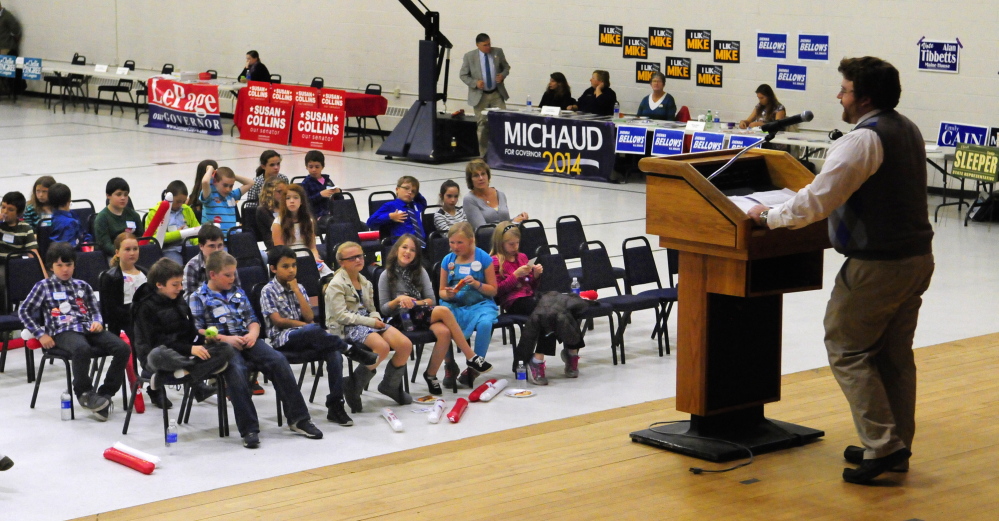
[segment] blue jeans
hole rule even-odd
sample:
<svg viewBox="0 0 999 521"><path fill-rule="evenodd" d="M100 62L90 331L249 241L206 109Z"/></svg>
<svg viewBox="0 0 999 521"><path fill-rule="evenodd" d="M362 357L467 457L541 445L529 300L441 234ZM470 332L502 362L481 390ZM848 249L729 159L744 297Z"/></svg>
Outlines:
<svg viewBox="0 0 999 521"><path fill-rule="evenodd" d="M256 413L251 401L247 380L248 365L252 365L254 369L262 372L272 381L278 398L283 405L285 415L290 426L310 417L306 404L299 390L297 381L286 358L264 341L258 339L253 346L237 350L238 356L233 357L230 364L230 369L235 368L236 378L226 378L226 383L233 392L232 402L241 436L244 436L250 432L260 432L256 420ZM247 420L252 416L252 423L247 423L245 432L240 420L241 409ZM237 403L237 394L245 396L246 404Z"/></svg>
<svg viewBox="0 0 999 521"><path fill-rule="evenodd" d="M330 407L333 402L343 402L343 369L342 352L350 348L340 337L330 334L317 324L309 324L294 331L289 335L288 340L280 349L281 351L296 352L318 351L326 362L327 366L329 385L330 391L326 401L326 406Z"/></svg>

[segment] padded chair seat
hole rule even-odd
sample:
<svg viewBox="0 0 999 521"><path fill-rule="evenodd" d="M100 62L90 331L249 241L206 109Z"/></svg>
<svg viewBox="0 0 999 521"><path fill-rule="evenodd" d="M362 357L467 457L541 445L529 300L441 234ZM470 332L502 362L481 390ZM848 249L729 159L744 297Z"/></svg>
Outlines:
<svg viewBox="0 0 999 521"><path fill-rule="evenodd" d="M522 315L501 313L494 324L494 329L510 327L512 326L525 324L528 320L528 316Z"/></svg>
<svg viewBox="0 0 999 521"><path fill-rule="evenodd" d="M574 268L569 268L567 271L570 278L577 278L581 283L583 278L583 271L581 267L576 267ZM616 279L623 279L625 275L625 269L618 267L612 267L612 270Z"/></svg>
<svg viewBox="0 0 999 521"><path fill-rule="evenodd" d="M651 308L657 306L659 302L658 297L651 296L629 295L615 295L610 297L600 298L601 302L609 304L615 311L624 312L631 312Z"/></svg>
<svg viewBox="0 0 999 521"><path fill-rule="evenodd" d="M412 331L401 331L414 345L427 344L431 344L436 342L436 335L430 330L416 330Z"/></svg>
<svg viewBox="0 0 999 521"><path fill-rule="evenodd" d="M590 307L576 318L583 320L608 316L613 313L613 309L611 305L603 302L591 302Z"/></svg>
<svg viewBox="0 0 999 521"><path fill-rule="evenodd" d="M0 315L0 331L11 331L21 329L24 327L22 323L16 315Z"/></svg>
<svg viewBox="0 0 999 521"><path fill-rule="evenodd" d="M636 296L649 296L654 297L660 300L678 300L678 293L677 288L658 288L656 289L648 290L639 292Z"/></svg>
<svg viewBox="0 0 999 521"><path fill-rule="evenodd" d="M280 351L288 361L289 364L304 364L320 360L321 358L320 354L318 350L306 350L304 351Z"/></svg>

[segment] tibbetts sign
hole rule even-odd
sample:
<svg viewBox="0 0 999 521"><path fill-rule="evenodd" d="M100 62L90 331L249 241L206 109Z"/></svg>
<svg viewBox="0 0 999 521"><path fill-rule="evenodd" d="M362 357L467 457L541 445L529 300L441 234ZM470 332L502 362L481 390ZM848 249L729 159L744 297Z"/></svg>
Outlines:
<svg viewBox="0 0 999 521"><path fill-rule="evenodd" d="M615 124L605 121L591 121L541 117L511 112L492 112L489 116L490 141L486 160L493 167L557 176L577 177L589 180L609 181L614 166Z"/></svg>
<svg viewBox="0 0 999 521"><path fill-rule="evenodd" d="M217 85L178 82L166 78L152 77L148 83L148 95L149 115L147 127L160 128L212 135L222 135L222 130L219 111L219 97Z"/></svg>

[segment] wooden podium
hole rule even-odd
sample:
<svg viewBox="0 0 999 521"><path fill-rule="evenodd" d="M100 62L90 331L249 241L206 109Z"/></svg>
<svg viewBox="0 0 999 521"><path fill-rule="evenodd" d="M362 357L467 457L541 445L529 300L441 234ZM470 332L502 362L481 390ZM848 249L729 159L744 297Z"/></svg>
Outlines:
<svg viewBox="0 0 999 521"><path fill-rule="evenodd" d="M727 150L664 158L644 158L638 164L647 174L647 233L660 236L660 246L679 250L677 369L677 410L692 414L690 424L676 423L631 433L633 440L708 460L723 461L747 457L746 447L755 454L798 445L824 435L821 431L764 418L763 404L780 401L781 367L782 293L821 289L823 270L823 249L830 247L826 220L797 230L783 229L772 230L754 226L753 221L726 196L785 188L797 191L810 183L815 176L787 153L769 150L750 150L711 182L706 179L740 150Z"/></svg>

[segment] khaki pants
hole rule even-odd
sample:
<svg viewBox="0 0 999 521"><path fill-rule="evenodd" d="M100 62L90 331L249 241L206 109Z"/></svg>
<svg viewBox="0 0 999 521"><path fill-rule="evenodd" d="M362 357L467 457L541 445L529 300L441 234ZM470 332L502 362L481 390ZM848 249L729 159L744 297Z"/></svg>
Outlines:
<svg viewBox="0 0 999 521"><path fill-rule="evenodd" d="M483 112L485 109L494 108L506 109L505 101L497 90L491 93L483 93L480 102L474 106L474 111L477 121L477 125L480 155L485 156L488 146L489 139L488 122L487 114Z"/></svg>
<svg viewBox="0 0 999 521"><path fill-rule="evenodd" d="M824 320L826 347L831 368L849 403L857 431L865 450L865 459L884 457L903 448L911 449L915 430L916 372L912 347L922 295L929 286L934 267L933 254L883 262L847 259L837 276Z"/></svg>

